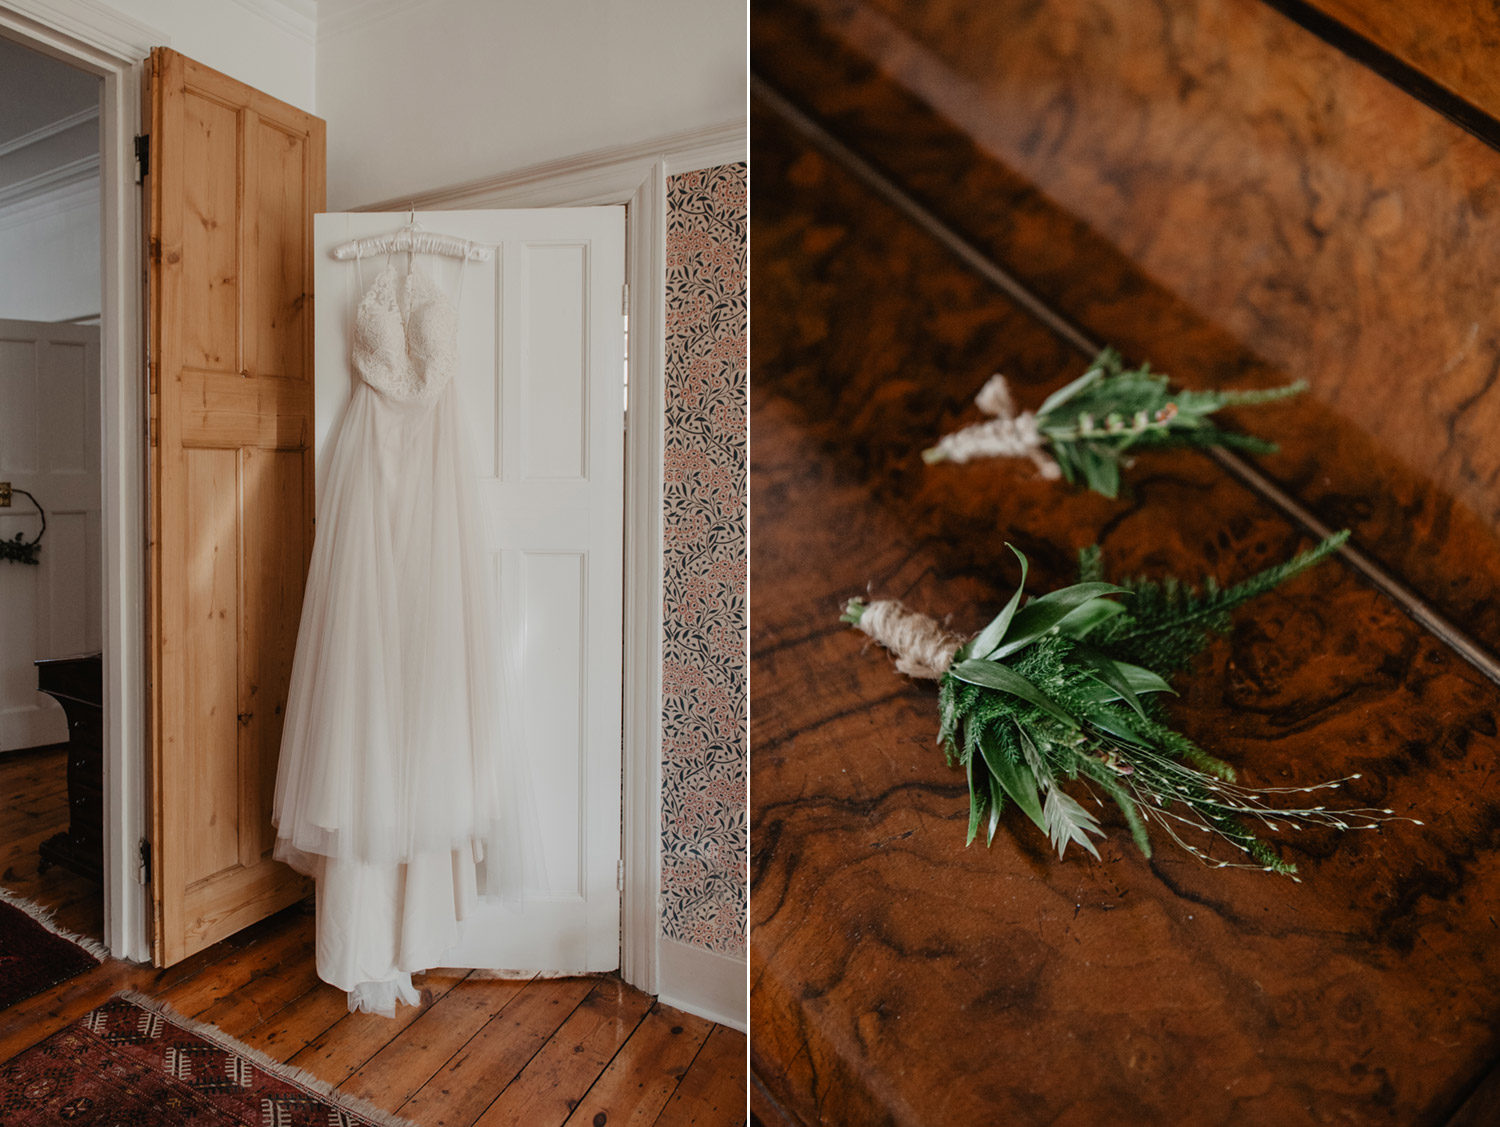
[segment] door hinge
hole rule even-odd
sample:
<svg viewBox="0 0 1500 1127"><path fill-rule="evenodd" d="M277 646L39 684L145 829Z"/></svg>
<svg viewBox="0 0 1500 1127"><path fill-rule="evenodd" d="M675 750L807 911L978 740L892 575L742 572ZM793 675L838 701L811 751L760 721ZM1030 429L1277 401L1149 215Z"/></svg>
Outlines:
<svg viewBox="0 0 1500 1127"><path fill-rule="evenodd" d="M150 168L150 135L137 135L134 139L135 161L135 183L142 184L145 176L149 174Z"/></svg>
<svg viewBox="0 0 1500 1127"><path fill-rule="evenodd" d="M617 891L623 891L625 880L624 876L625 872L625 863L623 859L617 860Z"/></svg>
<svg viewBox="0 0 1500 1127"><path fill-rule="evenodd" d="M149 839L141 838L139 844L139 865L137 877L139 883L144 885L150 883L151 877L151 847Z"/></svg>
<svg viewBox="0 0 1500 1127"><path fill-rule="evenodd" d="M622 286L622 315L628 315L629 311L629 284L625 282Z"/></svg>

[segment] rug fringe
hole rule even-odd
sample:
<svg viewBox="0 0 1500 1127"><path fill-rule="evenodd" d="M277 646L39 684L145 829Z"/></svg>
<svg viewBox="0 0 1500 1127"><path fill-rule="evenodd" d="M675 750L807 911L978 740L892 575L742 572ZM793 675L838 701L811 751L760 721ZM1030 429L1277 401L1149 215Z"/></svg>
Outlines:
<svg viewBox="0 0 1500 1127"><path fill-rule="evenodd" d="M112 956L107 948L98 941L63 928L56 921L53 910L0 886L0 901L20 910L46 930L80 948L101 963Z"/></svg>
<svg viewBox="0 0 1500 1127"><path fill-rule="evenodd" d="M182 1015L167 1003L135 990L118 991L115 997L155 1012L171 1023L249 1060L261 1069L298 1086L337 1106L363 1116L379 1127L419 1127L414 1122L396 1115L363 1098L339 1091L334 1086L305 1070L279 1061L265 1053L241 1042L217 1027Z"/></svg>

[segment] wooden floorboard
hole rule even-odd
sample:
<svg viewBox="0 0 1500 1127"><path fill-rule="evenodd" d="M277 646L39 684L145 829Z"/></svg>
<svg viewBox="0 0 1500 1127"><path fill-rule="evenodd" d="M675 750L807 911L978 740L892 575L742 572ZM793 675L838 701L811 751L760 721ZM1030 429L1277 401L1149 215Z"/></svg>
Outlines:
<svg viewBox="0 0 1500 1127"><path fill-rule="evenodd" d="M589 1127L601 1121L616 1127L644 1127L655 1122L714 1027L711 1022L656 1003L566 1120L567 1127Z"/></svg>
<svg viewBox="0 0 1500 1127"><path fill-rule="evenodd" d="M38 848L43 841L66 828L68 805L66 785L66 746L13 753L0 757L0 887L52 910L60 927L94 939L103 939L103 892L100 883L55 865L42 872Z"/></svg>
<svg viewBox="0 0 1500 1127"><path fill-rule="evenodd" d="M579 1094L592 1084L636 1029L652 1005L651 997L611 976L597 982L588 995L549 1038L539 1044L535 1052L476 1123L481 1127L501 1127L506 1124L539 1122L563 1123L579 1101Z"/></svg>
<svg viewBox="0 0 1500 1127"><path fill-rule="evenodd" d="M399 1111L416 1121L442 1127L474 1124L494 1100L495 1091L504 1089L559 1029L592 988L591 980L580 978L533 980L525 983L502 1009L427 1079ZM480 1076L488 1079L481 1088L474 1083ZM476 987L482 988L490 984L476 981Z"/></svg>
<svg viewBox="0 0 1500 1127"><path fill-rule="evenodd" d="M453 978L428 975L423 983L424 999L419 1007L404 1007L391 1019L363 1013L348 1013L303 1048L286 1058L297 1067L304 1068L330 1083L339 1084L355 1073L371 1058L402 1035L404 1031L464 980L463 976Z"/></svg>
<svg viewBox="0 0 1500 1127"><path fill-rule="evenodd" d="M313 922L311 917L294 910L279 917L282 925L252 946L233 951L199 974L160 993L160 998L179 1012L196 1020L209 1020L209 1011L244 995L262 983L270 983L289 966L299 961L310 961L313 953Z"/></svg>
<svg viewBox="0 0 1500 1127"><path fill-rule="evenodd" d="M326 1034L348 1015L346 994L320 981L317 986L309 990L244 1033L240 1039L249 1045L280 1059L288 1059L306 1049Z"/></svg>
<svg viewBox="0 0 1500 1127"><path fill-rule="evenodd" d="M342 1090L374 1100L377 1093L397 1107L405 1103L490 1022L498 1018L524 988L525 983L506 980L483 980L470 978L461 983L415 1020L399 1039L379 1050L367 1063L339 1085Z"/></svg>
<svg viewBox="0 0 1500 1127"><path fill-rule="evenodd" d="M413 977L425 1000L390 1019L347 1011L346 995L315 977L313 913L304 903L294 906L165 970L113 960L0 1012L0 1063L38 1043L125 989L138 990L283 1062L291 1064L426 1127L588 1124L652 1125L676 1099L678 1116L663 1123L745 1124L745 1036L658 1004L612 975L557 979L495 979L447 969ZM0 759L0 885L56 911L65 928L102 936L102 893L97 885L62 869L38 873L34 846L66 825L66 791L50 777L64 772L60 751Z"/></svg>
<svg viewBox="0 0 1500 1127"><path fill-rule="evenodd" d="M721 1026L715 1026L656 1121L659 1127L684 1127L722 1122L725 1115L738 1114L743 1122L746 1096L745 1085L736 1083L736 1077L746 1069L746 1047L744 1037Z"/></svg>

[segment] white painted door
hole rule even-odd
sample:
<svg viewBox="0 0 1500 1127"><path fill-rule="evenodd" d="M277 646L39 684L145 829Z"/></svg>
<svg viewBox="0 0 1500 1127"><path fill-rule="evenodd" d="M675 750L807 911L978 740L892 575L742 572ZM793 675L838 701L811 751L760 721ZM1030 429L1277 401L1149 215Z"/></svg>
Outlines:
<svg viewBox="0 0 1500 1127"><path fill-rule="evenodd" d="M46 530L35 566L0 561L0 751L66 741L67 723L61 708L51 698L36 691L35 659L71 656L100 649L102 628L99 327L0 319L0 479L33 494L46 510ZM0 508L0 538L33 540L40 524L31 500L17 493L10 508Z"/></svg>
<svg viewBox="0 0 1500 1127"><path fill-rule="evenodd" d="M544 872L519 903L490 903L466 925L465 942L450 960L455 966L583 971L611 970L619 965L622 645L624 208L598 208L429 212L416 216L426 229L495 245L492 262L464 264L424 255L419 262L459 299L461 367L459 385L479 460L500 603L519 636L499 639L519 656L521 722L538 805L535 825ZM350 392L348 333L357 292L356 266L330 258L329 248L349 238L394 231L408 219L405 213L334 213L315 217L317 464L325 465L327 438ZM362 274L367 285L380 264L366 262Z"/></svg>

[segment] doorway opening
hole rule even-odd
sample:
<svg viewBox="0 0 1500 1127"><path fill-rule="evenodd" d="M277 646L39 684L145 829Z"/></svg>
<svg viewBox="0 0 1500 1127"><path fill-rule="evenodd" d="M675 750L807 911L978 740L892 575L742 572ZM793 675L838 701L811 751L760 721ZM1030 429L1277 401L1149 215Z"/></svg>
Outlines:
<svg viewBox="0 0 1500 1127"><path fill-rule="evenodd" d="M102 478L102 282L101 77L7 38L0 38L0 502L0 540L10 542L0 561L0 888L51 913L59 926L99 943L105 939L104 788L104 522Z"/></svg>

